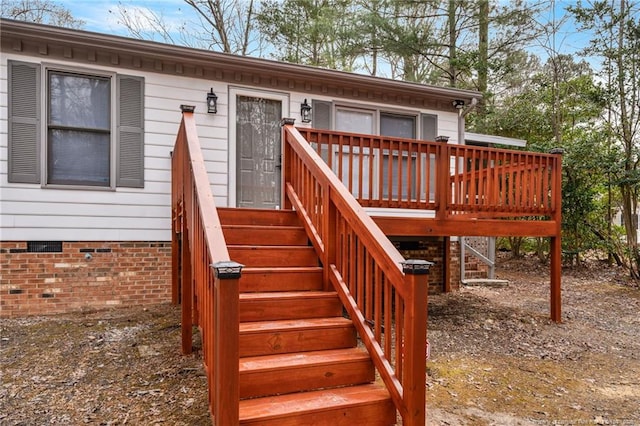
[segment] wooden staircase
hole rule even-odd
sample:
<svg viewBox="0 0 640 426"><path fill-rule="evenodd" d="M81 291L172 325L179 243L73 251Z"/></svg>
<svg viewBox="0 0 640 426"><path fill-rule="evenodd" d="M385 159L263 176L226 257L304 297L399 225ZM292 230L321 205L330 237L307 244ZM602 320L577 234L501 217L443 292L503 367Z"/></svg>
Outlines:
<svg viewBox="0 0 640 426"><path fill-rule="evenodd" d="M368 352L358 344L355 328L350 320L342 316L343 306L335 291L323 289L323 271L313 247L309 243L305 230L294 211L219 208L218 213L231 259L245 265L240 282L239 328L240 332L239 355L240 425L389 425L396 424L396 409L385 387L376 381L375 370Z"/></svg>

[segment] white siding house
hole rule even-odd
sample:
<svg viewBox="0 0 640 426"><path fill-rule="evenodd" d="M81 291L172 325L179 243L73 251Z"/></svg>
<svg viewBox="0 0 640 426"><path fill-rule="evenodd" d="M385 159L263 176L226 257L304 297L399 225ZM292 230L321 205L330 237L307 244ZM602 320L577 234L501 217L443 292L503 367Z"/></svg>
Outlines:
<svg viewBox="0 0 640 426"><path fill-rule="evenodd" d="M171 240L170 183L170 157L181 117L180 104L194 105L199 135L214 197L218 206L240 206L238 198L238 107L241 97L255 101L270 100L278 104L281 117L293 117L300 126L323 127L367 133L395 132L404 123L413 123L407 136L426 139L439 135L449 136L449 143L457 143L460 116L452 104L455 99L469 104L479 93L415 84L253 58L242 57L119 37L13 21L0 22L2 54L0 64L0 241L20 244L31 241L150 242L167 242ZM100 85L103 94L99 101L93 92L74 96L69 91L83 85ZM300 123L300 106L305 101L313 106L311 123ZM206 96L212 90L217 96L217 114L207 113ZM131 116L137 102L141 109L140 123L136 125L125 123ZM102 124L91 124L86 116L101 116ZM132 126L133 142L130 146L125 126ZM133 172L134 178L121 177L124 168ZM22 167L31 170L28 179L19 173ZM25 122L31 133L27 136L21 130ZM140 148L140 159L128 152ZM102 141L87 147L90 138ZM99 178L74 175L95 173ZM75 174L67 177L66 171L72 169ZM33 70L33 75L24 75L25 70ZM58 86L70 83L64 91ZM134 82L126 87L122 81Z"/></svg>

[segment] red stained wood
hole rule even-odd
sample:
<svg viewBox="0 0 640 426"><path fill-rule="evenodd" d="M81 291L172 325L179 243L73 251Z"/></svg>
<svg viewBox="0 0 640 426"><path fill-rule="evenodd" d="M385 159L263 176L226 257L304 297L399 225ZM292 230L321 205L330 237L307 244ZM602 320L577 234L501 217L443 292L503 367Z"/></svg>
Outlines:
<svg viewBox="0 0 640 426"><path fill-rule="evenodd" d="M218 426L242 424L394 424L396 408L407 425L424 425L424 371L427 283L426 276L405 276L398 266L403 259L384 235L459 236L551 236L551 319L561 321L560 286L561 156L464 146L305 129L304 137L290 125L284 127L284 207L292 210L215 209L192 115L185 112L172 157L172 247L173 253L172 302L182 302L183 352L191 351L191 325L200 327L212 411ZM434 219L369 218L361 206L433 210ZM241 280L215 280L210 264L231 259L247 266ZM373 380L371 362L375 364L387 389L361 383ZM324 162L316 154L325 152L338 152L334 163L338 176ZM302 391L307 392L238 401L243 396L268 395ZM354 347L356 328L369 355ZM409 169L397 180L392 179L393 170L404 167ZM344 305L352 321L340 316ZM336 389L312 390L329 386L345 386Z"/></svg>
<svg viewBox="0 0 640 426"><path fill-rule="evenodd" d="M241 358L240 363L240 398L264 396L359 384L369 383L375 380L374 367L367 352L359 348L317 351Z"/></svg>
<svg viewBox="0 0 640 426"><path fill-rule="evenodd" d="M298 394L276 396L271 398L252 399L241 401L241 409L243 413L240 419L240 425L282 426L317 425L333 425L338 426L369 425L374 426L395 424L395 410L386 390L378 385L370 384L365 385L309 392Z"/></svg>
<svg viewBox="0 0 640 426"><path fill-rule="evenodd" d="M346 348L355 346L356 342L355 330L350 320L341 317L329 318L259 322L240 323L240 357L262 355Z"/></svg>
<svg viewBox="0 0 640 426"><path fill-rule="evenodd" d="M243 269L240 281L240 292L266 292L289 291L312 291L323 290L323 268L319 267L290 267L274 268L264 267L260 268L252 267L248 267Z"/></svg>
<svg viewBox="0 0 640 426"><path fill-rule="evenodd" d="M202 334L203 357L209 386L209 405L218 425L237 425L239 412L238 373L236 367L238 363L238 280L227 280L222 285L214 277L211 265L217 262L230 260L219 217L213 199L192 112L184 112L172 158L172 206L174 210L174 234L172 247L180 247L174 253L173 266L180 271L179 275L174 271L172 289L181 291L182 315L182 348L184 353L190 353L192 344L192 325L198 325Z"/></svg>
<svg viewBox="0 0 640 426"><path fill-rule="evenodd" d="M269 245L273 246L280 245L284 245L288 246L295 245L308 245L308 238L303 227L289 226L261 225L224 225L223 231L227 244L232 245Z"/></svg>
<svg viewBox="0 0 640 426"><path fill-rule="evenodd" d="M284 292L262 293L245 293L240 295L240 321L264 321L305 318L317 318L339 316L342 312L342 305L335 292L315 291L308 291L304 292Z"/></svg>
<svg viewBox="0 0 640 426"><path fill-rule="evenodd" d="M427 218L387 217L377 216L374 220L384 233L391 236L533 236L548 237L558 234L556 221L535 221L513 220L479 219L451 218L447 220L431 219Z"/></svg>
<svg viewBox="0 0 640 426"><path fill-rule="evenodd" d="M277 267L300 266L309 267L318 266L318 259L317 255L312 247L292 246L247 246L229 246L229 254L235 261L247 266L254 267Z"/></svg>
<svg viewBox="0 0 640 426"><path fill-rule="evenodd" d="M272 210L243 208L218 208L217 210L221 222L228 225L287 226L300 226L300 221L295 212L290 210Z"/></svg>

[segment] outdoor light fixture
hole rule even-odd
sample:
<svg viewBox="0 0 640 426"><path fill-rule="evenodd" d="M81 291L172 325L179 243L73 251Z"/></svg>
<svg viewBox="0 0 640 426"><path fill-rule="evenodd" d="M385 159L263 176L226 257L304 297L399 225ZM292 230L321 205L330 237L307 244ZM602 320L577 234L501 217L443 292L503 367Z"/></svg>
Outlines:
<svg viewBox="0 0 640 426"><path fill-rule="evenodd" d="M307 123L311 122L311 113L312 107L307 103L307 99L305 99L300 108L301 120L303 123Z"/></svg>
<svg viewBox="0 0 640 426"><path fill-rule="evenodd" d="M454 107L454 108L459 109L459 110L464 108L465 104L465 101L463 100L454 100L452 103Z"/></svg>
<svg viewBox="0 0 640 426"><path fill-rule="evenodd" d="M214 93L212 87L210 91L207 95L207 112L212 114L216 114L217 112L217 100L218 98L216 94Z"/></svg>

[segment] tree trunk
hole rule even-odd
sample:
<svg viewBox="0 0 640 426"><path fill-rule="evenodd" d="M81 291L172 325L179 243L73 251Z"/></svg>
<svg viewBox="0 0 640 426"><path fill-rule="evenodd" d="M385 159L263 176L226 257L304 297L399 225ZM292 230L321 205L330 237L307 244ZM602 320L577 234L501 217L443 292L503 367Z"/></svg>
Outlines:
<svg viewBox="0 0 640 426"><path fill-rule="evenodd" d="M478 45L477 79L478 90L483 95L479 100L477 107L478 127L478 131L485 132L486 126L486 98L488 90L488 48L489 26L489 0L479 0L478 7L479 36Z"/></svg>
<svg viewBox="0 0 640 426"><path fill-rule="evenodd" d="M448 7L448 19L449 41L449 67L448 74L450 87L456 87L457 83L457 70L456 63L457 59L456 46L457 41L456 20L456 0L449 0Z"/></svg>

